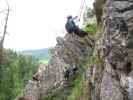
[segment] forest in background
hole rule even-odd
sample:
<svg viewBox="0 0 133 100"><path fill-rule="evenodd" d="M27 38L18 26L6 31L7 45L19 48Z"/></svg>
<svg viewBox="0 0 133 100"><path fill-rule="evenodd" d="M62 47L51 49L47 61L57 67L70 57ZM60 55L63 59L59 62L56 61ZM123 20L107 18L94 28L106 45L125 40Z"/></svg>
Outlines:
<svg viewBox="0 0 133 100"><path fill-rule="evenodd" d="M36 71L39 64L40 63L48 63L48 62L50 58L49 51L48 49L45 50L41 49L43 50L28 51L24 51L20 53L12 51L13 50L8 49L4 49L3 47L5 35L7 33L6 31L6 27L3 29L5 30L2 37L3 37L0 41L0 57L1 55L0 64L0 96L0 100L15 100L15 98L21 94L25 85L27 84L28 80L32 79L32 76ZM86 27L86 30L89 31L91 30L94 31L93 27L90 24L89 27ZM5 23L5 27L7 24L8 23ZM8 20L5 21L8 22ZM77 86L77 81L76 84ZM8 15L7 16L8 18Z"/></svg>
<svg viewBox="0 0 133 100"><path fill-rule="evenodd" d="M24 55L18 54L15 52L11 50L5 50L4 48L3 53L3 62L1 66L0 79L0 100L14 100L20 93L21 95L22 89L28 81L28 80L32 78L33 73L35 73L37 69L38 63L37 61L30 56L26 56Z"/></svg>
<svg viewBox="0 0 133 100"><path fill-rule="evenodd" d="M49 48L43 48L45 49L31 50L27 50L20 52L20 54L32 56L33 58L34 59L38 61L39 63L48 64L50 57L50 52Z"/></svg>
<svg viewBox="0 0 133 100"><path fill-rule="evenodd" d="M2 31L0 35L0 100L15 100L15 98L23 93L23 89L28 82L28 80L32 79L33 74L35 74L40 63L48 63L49 58L48 51L49 51L48 49L40 50L30 51L20 52L16 52L10 49L5 49L4 46L4 41L7 34L8 19L10 12L10 8L8 2L7 3L7 8L5 8L2 12L1 10L1 15L3 15L3 18L1 19L0 20L3 22L1 26Z"/></svg>
<svg viewBox="0 0 133 100"><path fill-rule="evenodd" d="M3 52L3 62L1 66L0 79L0 100L13 100L19 95L22 93L24 87L27 83L29 79L32 79L33 74L36 72L38 67L40 63L44 63L47 64L50 58L49 55L49 49L45 48L47 49L35 50L31 50L19 52L19 53L9 49L4 49Z"/></svg>

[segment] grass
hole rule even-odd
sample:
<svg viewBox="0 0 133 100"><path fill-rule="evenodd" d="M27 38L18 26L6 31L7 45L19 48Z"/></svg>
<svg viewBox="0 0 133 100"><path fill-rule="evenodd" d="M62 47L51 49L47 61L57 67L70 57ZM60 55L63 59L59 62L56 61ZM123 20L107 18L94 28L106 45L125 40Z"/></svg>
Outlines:
<svg viewBox="0 0 133 100"><path fill-rule="evenodd" d="M97 32L97 28L96 24L87 24L84 30L89 33L91 33L88 35L95 36L96 32Z"/></svg>
<svg viewBox="0 0 133 100"><path fill-rule="evenodd" d="M75 79L73 83L74 85L73 89L72 90L71 95L68 96L67 100L78 100L78 99L83 93L83 80L82 75L78 75L76 79Z"/></svg>

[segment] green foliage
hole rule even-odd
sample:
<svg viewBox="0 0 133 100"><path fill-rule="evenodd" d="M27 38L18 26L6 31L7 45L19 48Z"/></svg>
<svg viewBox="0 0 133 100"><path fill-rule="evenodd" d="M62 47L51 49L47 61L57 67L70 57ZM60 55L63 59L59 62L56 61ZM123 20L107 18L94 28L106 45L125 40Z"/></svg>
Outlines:
<svg viewBox="0 0 133 100"><path fill-rule="evenodd" d="M37 63L33 61L33 59L29 56L18 55L18 54L10 50L4 50L3 64L1 65L0 66L1 71L0 76L0 100L14 100L16 97L17 96L22 92L22 87L23 89L25 85L28 80L31 79L33 73L36 69Z"/></svg>
<svg viewBox="0 0 133 100"><path fill-rule="evenodd" d="M50 53L50 49L48 48L44 48L46 49L33 50L29 50L20 52L20 54L24 55L28 55L33 57L32 58L40 63L44 64L48 64L49 61L51 56Z"/></svg>
<svg viewBox="0 0 133 100"><path fill-rule="evenodd" d="M76 79L73 81L74 87L73 87L71 95L68 96L67 100L78 100L78 99L83 93L83 76L82 75L78 75Z"/></svg>
<svg viewBox="0 0 133 100"><path fill-rule="evenodd" d="M39 63L46 64L48 64L49 60L50 59L47 58L39 60Z"/></svg>
<svg viewBox="0 0 133 100"><path fill-rule="evenodd" d="M46 59L49 60L50 58L50 53L48 48L44 48L46 49L33 50L24 51L20 52L20 54L27 55L29 55L38 60Z"/></svg>
<svg viewBox="0 0 133 100"><path fill-rule="evenodd" d="M85 31L89 33L90 33L90 35L94 36L96 34L97 30L97 26L94 24L87 24L85 28Z"/></svg>

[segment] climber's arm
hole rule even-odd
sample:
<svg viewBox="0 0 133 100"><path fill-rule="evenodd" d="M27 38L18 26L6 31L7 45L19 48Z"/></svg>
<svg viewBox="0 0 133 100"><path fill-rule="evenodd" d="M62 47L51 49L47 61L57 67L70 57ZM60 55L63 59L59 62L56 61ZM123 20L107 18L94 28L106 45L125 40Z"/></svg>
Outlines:
<svg viewBox="0 0 133 100"><path fill-rule="evenodd" d="M76 20L78 17L78 16L76 16L72 18L74 19L72 20Z"/></svg>
<svg viewBox="0 0 133 100"><path fill-rule="evenodd" d="M75 26L79 26L79 21L80 21L78 17L79 16L76 16L72 18L72 20L75 24Z"/></svg>

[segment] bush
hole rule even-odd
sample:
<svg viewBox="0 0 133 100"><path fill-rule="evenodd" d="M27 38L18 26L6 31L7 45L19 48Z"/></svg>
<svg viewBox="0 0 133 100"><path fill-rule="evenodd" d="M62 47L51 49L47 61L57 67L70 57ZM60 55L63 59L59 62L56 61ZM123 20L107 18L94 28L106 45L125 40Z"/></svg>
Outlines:
<svg viewBox="0 0 133 100"><path fill-rule="evenodd" d="M97 30L97 26L94 24L88 24L86 25L84 30L89 33L91 33L89 34L94 36L96 34Z"/></svg>

